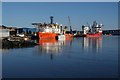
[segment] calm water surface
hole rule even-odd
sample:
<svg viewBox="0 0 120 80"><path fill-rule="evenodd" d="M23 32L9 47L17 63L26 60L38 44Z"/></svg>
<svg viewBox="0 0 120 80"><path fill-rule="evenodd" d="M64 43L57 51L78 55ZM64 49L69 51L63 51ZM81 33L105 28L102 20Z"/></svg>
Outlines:
<svg viewBox="0 0 120 80"><path fill-rule="evenodd" d="M3 64L3 77L6 78L42 78L46 77L51 78L59 77L63 78L67 77L68 78L82 78L89 77L87 78L94 77L110 77L110 78L119 76L118 75L118 36L102 36L104 37L96 38L73 38L72 40L62 41L57 41L53 40L49 41L39 40L39 46L37 46L29 48L23 48L15 49L3 50L2 54Z"/></svg>

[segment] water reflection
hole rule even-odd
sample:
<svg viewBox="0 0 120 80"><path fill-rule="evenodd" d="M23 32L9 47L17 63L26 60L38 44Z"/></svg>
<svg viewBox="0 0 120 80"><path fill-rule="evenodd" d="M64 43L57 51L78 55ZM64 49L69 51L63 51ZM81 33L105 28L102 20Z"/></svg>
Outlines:
<svg viewBox="0 0 120 80"><path fill-rule="evenodd" d="M100 51L101 51L102 47L102 37L84 37L83 40L82 44L84 44L82 46L84 51L86 51L90 52L90 51L94 53L96 53Z"/></svg>
<svg viewBox="0 0 120 80"><path fill-rule="evenodd" d="M48 39L50 40L46 39L39 39L38 43L39 41L39 46L37 46L36 50L37 48L37 54L42 55L46 55L46 54L50 55L50 59L52 60L54 55L55 56L56 56L62 53L63 49L63 47L69 43L72 44L69 42L72 42L72 39L62 40Z"/></svg>
<svg viewBox="0 0 120 80"><path fill-rule="evenodd" d="M55 54L59 53L62 49L62 45L66 44L65 43L65 41L64 40L58 41L54 39L52 40L39 40L39 51L42 53L50 53Z"/></svg>
<svg viewBox="0 0 120 80"><path fill-rule="evenodd" d="M113 36L109 37L104 36L101 38L73 38L73 40L71 41L66 41L46 40L39 40L39 45L36 46L31 48L13 49L12 49L7 52L3 52L2 56L3 58L3 77L7 78L16 77L16 78L23 77L36 78L51 77L56 78L61 77L66 78L64 77L75 78L81 77L79 78L86 77L88 78L93 77L117 77L117 73L118 69L117 70L118 64L118 37ZM96 54L92 52L96 52L98 48L98 52L101 48L104 50L101 50L100 54ZM9 54L3 54L5 53L11 53ZM88 51L88 52L85 51L89 50ZM83 50L84 52L81 51Z"/></svg>

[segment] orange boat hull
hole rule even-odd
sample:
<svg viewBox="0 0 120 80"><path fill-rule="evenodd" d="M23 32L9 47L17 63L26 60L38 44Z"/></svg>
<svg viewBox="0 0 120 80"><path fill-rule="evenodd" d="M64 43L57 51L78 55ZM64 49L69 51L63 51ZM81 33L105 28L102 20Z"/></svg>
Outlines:
<svg viewBox="0 0 120 80"><path fill-rule="evenodd" d="M54 39L57 38L55 37L59 35L55 33L46 33L38 32L39 39Z"/></svg>
<svg viewBox="0 0 120 80"><path fill-rule="evenodd" d="M67 41L72 40L73 35L71 34L65 34L66 39Z"/></svg>
<svg viewBox="0 0 120 80"><path fill-rule="evenodd" d="M99 33L94 33L96 34L86 34L86 37L99 37L103 34Z"/></svg>
<svg viewBox="0 0 120 80"><path fill-rule="evenodd" d="M39 39L57 39L55 38L59 35L56 33L46 33L38 32ZM74 36L71 34L65 34L66 39L72 38Z"/></svg>

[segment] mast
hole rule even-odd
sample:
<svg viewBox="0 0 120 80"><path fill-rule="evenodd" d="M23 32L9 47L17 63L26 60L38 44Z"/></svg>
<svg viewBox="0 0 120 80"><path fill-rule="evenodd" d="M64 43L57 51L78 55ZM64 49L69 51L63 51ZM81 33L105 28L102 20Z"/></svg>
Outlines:
<svg viewBox="0 0 120 80"><path fill-rule="evenodd" d="M68 19L70 27L70 33L72 33L71 22L70 21L70 17L68 15Z"/></svg>

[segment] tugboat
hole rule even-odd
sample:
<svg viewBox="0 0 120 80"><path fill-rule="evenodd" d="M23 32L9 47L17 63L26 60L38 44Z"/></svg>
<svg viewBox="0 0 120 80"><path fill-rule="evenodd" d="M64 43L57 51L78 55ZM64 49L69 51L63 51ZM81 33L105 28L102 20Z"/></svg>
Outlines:
<svg viewBox="0 0 120 80"><path fill-rule="evenodd" d="M67 29L66 25L63 29L62 26L63 28L62 24L54 23L53 22L53 16L50 16L51 23L47 24L45 23L41 24L43 23L32 23L32 25L37 25L38 27L37 26L38 30L38 35L39 39L51 39L64 40L67 38L73 37L72 36L72 34L66 34L66 29Z"/></svg>
<svg viewBox="0 0 120 80"><path fill-rule="evenodd" d="M84 35L87 37L100 37L102 34L102 27L103 25L102 24L98 25L96 21L94 21L92 27L92 29L89 28L91 27L83 25L82 28L83 32L83 36Z"/></svg>

